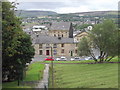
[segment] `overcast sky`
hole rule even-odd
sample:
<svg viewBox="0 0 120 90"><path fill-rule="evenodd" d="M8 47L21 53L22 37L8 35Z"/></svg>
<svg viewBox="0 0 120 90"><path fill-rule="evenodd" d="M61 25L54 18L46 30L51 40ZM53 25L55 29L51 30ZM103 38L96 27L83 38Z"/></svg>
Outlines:
<svg viewBox="0 0 120 90"><path fill-rule="evenodd" d="M18 9L25 10L39 10L50 11L54 11L58 13L71 13L80 12L95 11L101 11L114 10L118 10L118 3L120 0L17 0L18 3L19 1ZM8 0L11 1L16 1L14 0Z"/></svg>

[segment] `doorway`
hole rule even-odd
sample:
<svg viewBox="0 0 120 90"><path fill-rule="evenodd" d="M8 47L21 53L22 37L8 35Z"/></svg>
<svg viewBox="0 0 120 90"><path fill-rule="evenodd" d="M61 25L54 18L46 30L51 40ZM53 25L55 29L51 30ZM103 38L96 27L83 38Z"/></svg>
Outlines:
<svg viewBox="0 0 120 90"><path fill-rule="evenodd" d="M49 50L46 50L46 55L49 55L50 54Z"/></svg>
<svg viewBox="0 0 120 90"><path fill-rule="evenodd" d="M73 56L73 51L71 51L71 56Z"/></svg>

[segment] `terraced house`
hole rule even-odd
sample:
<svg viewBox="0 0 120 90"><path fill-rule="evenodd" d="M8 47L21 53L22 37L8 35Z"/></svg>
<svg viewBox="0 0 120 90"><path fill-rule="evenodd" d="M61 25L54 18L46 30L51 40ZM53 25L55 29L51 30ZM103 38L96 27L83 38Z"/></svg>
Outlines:
<svg viewBox="0 0 120 90"><path fill-rule="evenodd" d="M57 57L58 56L75 56L79 55L77 53L77 44L79 43L74 41L73 32L72 23L68 22L55 22L57 23L52 23L52 24L49 30L48 29L48 34L45 35L41 34L37 35L37 37L35 39L35 45L34 43L35 53L37 55L47 56L51 56L52 55Z"/></svg>
<svg viewBox="0 0 120 90"><path fill-rule="evenodd" d="M54 56L73 56L77 53L74 53L75 48L75 44L73 38L55 37L49 36L39 35L36 39L35 46L35 50L36 48L35 53L38 55L47 56L51 56L51 54Z"/></svg>

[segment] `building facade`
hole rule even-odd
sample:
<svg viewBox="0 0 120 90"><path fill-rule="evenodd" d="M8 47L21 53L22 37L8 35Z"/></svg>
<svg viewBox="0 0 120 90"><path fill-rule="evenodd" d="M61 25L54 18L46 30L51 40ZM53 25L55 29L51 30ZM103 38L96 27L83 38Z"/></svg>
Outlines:
<svg viewBox="0 0 120 90"><path fill-rule="evenodd" d="M88 33L84 32L79 33L73 37L73 34L72 23L68 22L55 22L57 23L52 23L52 24L49 30L48 29L48 34L45 34L47 35L41 33L40 35L40 33L35 36L34 41L35 55L48 56L52 56L56 57L63 56L78 56L78 44L81 38L88 35L86 34ZM75 41L76 39L77 41L77 42Z"/></svg>
<svg viewBox="0 0 120 90"><path fill-rule="evenodd" d="M48 36L44 36L40 35L39 37L36 37L36 41L34 46L35 50L35 54L37 55L48 56L52 56L50 55L58 57L59 56L76 56L77 55L76 48L76 42L75 44L73 38L63 38Z"/></svg>
<svg viewBox="0 0 120 90"><path fill-rule="evenodd" d="M75 43L76 42L80 42L80 40L84 37L88 37L88 33L84 31L85 32L81 32L75 35L74 38Z"/></svg>
<svg viewBox="0 0 120 90"><path fill-rule="evenodd" d="M68 22L56 22L52 23L52 24L49 30L49 36L60 37L73 38L73 32L72 23Z"/></svg>

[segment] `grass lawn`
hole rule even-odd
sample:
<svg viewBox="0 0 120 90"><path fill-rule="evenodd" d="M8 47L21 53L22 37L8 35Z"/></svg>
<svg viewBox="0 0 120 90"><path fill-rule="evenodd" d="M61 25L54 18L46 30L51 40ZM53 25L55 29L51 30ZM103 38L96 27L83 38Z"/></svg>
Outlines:
<svg viewBox="0 0 120 90"><path fill-rule="evenodd" d="M32 88L29 86L22 86L24 85L17 86L18 82L16 81L12 82L8 82L2 83L2 86L3 90L5 89L3 88Z"/></svg>
<svg viewBox="0 0 120 90"><path fill-rule="evenodd" d="M57 88L118 88L118 63L104 63L100 64L54 64L54 87ZM51 84L52 83L51 80L51 74L50 75L50 81L49 85L50 89L52 87ZM51 73L51 70L50 72Z"/></svg>
<svg viewBox="0 0 120 90"><path fill-rule="evenodd" d="M43 71L45 67L45 65L44 64L40 64L40 62L36 62L31 64L30 64L26 73L26 78L25 76L24 81L37 81L42 79L43 75Z"/></svg>
<svg viewBox="0 0 120 90"><path fill-rule="evenodd" d="M45 65L44 64L40 64L40 62L37 62L33 63L28 66L28 70L26 72L26 76L23 81L38 81L42 79L43 75L43 71L45 67ZM17 86L17 81L13 81L15 82L6 82L2 84L2 87L5 88L30 88L33 86L25 85L21 85L20 83L20 86Z"/></svg>

